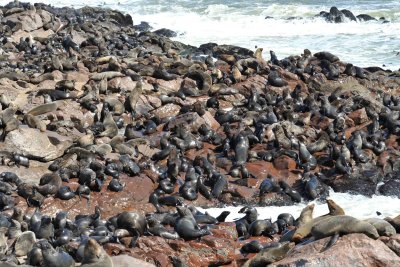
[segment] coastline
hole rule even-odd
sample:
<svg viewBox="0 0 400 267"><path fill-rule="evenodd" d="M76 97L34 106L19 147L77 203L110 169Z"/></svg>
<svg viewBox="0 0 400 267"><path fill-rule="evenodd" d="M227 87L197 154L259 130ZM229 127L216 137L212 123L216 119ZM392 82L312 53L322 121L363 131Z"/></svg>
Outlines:
<svg viewBox="0 0 400 267"><path fill-rule="evenodd" d="M173 212L182 203L196 207L225 205L280 206L317 198L323 201L328 197L328 185L338 192L348 192L370 196L377 194L399 196L398 167L398 120L400 79L398 71L390 71L375 67L361 68L344 63L331 53L304 50L304 54L279 60L272 55L271 60L264 59L261 52L235 46L210 43L195 47L173 41L161 33L143 32L133 25L132 17L118 11L88 7L77 10L70 8L54 8L43 5L22 5L3 8L0 86L3 132L1 178L5 188L4 217L12 215L14 206L31 217L37 207L41 214L53 217L60 211L67 211L72 224L77 224L76 215L94 214L96 205L100 207L102 222L108 229L104 239L98 238L109 254L127 254L163 266L171 266L173 259L159 253L164 249L190 266L222 265L238 266L254 255L238 251L249 240L238 239L235 223L214 223L208 227L212 234L188 242L178 239L172 241L149 235L139 237L137 246L131 248L132 232L113 243L115 236L110 230L121 226L113 224L111 218L127 211L144 216L156 211ZM84 240L72 235L65 246L72 249ZM388 262L398 262L399 258L391 247L385 255ZM99 214L85 229L85 233L94 234ZM280 234L269 237L258 237L263 244L279 240ZM357 236L367 243L373 241Z"/></svg>

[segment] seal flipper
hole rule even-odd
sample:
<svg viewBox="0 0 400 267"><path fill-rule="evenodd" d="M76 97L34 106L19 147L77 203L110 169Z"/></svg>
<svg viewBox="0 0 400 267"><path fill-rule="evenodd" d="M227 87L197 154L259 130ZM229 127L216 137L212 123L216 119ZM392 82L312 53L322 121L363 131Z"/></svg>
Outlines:
<svg viewBox="0 0 400 267"><path fill-rule="evenodd" d="M324 252L325 251L331 247L336 243L339 238L339 233L335 233L331 238L325 245L321 250L320 252Z"/></svg>

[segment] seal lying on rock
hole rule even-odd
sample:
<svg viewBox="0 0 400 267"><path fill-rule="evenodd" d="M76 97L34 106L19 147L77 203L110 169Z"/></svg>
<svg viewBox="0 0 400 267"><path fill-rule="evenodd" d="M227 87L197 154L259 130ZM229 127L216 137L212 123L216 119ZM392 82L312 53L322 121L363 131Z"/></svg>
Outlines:
<svg viewBox="0 0 400 267"><path fill-rule="evenodd" d="M326 218L314 224L311 229L311 233L315 240L321 239L327 237L332 237L323 250L323 251L335 244L338 239L340 235L355 233L364 233L369 237L375 239L379 238L379 235L375 227L366 221L362 221L350 216L344 215L339 215Z"/></svg>

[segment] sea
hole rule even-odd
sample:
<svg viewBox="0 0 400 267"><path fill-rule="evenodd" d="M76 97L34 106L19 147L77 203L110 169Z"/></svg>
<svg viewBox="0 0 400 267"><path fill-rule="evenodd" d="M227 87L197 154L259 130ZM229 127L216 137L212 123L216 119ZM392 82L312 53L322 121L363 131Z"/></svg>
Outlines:
<svg viewBox="0 0 400 267"><path fill-rule="evenodd" d="M292 55L300 55L306 48L313 52L328 51L338 56L343 61L362 67L377 66L392 70L400 70L400 0L341 0L337 1L317 0L258 0L254 1L242 0L126 0L42 0L41 2L60 7L65 6L79 8L85 5L116 9L131 14L135 25L146 20L154 29L167 28L177 32L177 37L171 39L195 46L210 42L241 46L253 50L257 47L263 47L265 59L269 59L269 51L273 50L280 59ZM368 197L330 191L330 198L343 207L347 214L360 218L396 216L400 214L400 198L378 196ZM340 10L348 8L354 15L367 14L378 19L377 21L347 21L337 24L327 22L323 19L315 16L322 11L329 11L333 4ZM296 217L307 204L303 202L294 206L278 207L258 207L260 218L270 218L274 221L280 213L289 212ZM231 221L241 216L238 212L241 207L206 209L212 215L217 215L223 210L231 210L227 220ZM326 204L316 201L315 215L327 214ZM9 2L0 0L1 6Z"/></svg>

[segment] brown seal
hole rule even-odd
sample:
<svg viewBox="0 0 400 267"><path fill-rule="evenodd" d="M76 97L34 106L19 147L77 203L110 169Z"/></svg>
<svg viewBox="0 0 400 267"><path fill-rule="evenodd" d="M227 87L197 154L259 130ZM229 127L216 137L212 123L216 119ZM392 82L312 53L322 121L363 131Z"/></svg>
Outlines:
<svg viewBox="0 0 400 267"><path fill-rule="evenodd" d="M81 267L112 267L114 266L112 261L108 254L105 251L94 239L89 239L86 244L84 249L84 253Z"/></svg>

